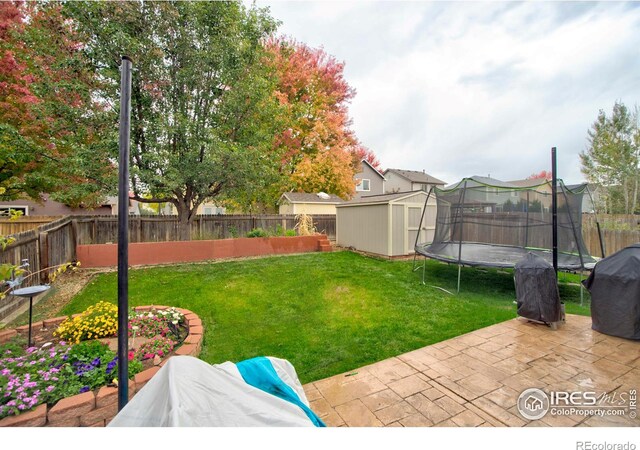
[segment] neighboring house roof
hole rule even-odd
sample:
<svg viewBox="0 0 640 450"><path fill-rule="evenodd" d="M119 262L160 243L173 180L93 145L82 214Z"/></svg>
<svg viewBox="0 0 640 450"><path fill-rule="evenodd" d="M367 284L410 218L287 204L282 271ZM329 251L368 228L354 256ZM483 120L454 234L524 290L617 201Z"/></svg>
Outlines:
<svg viewBox="0 0 640 450"><path fill-rule="evenodd" d="M458 182L451 185L445 187L445 189L457 188L457 187L461 188L465 186L465 179L466 181L466 187L472 187L481 185L485 185L495 187L499 187L512 188L516 187L515 185L492 178L474 175L474 176L464 179Z"/></svg>
<svg viewBox="0 0 640 450"><path fill-rule="evenodd" d="M389 194L385 194L365 196L345 202L344 202L337 206L338 207L357 205L368 204L381 204L399 200L412 196L417 195L422 195L426 196L428 192L422 191L407 191L405 192L401 192Z"/></svg>
<svg viewBox="0 0 640 450"><path fill-rule="evenodd" d="M344 202L341 198L334 194L314 193L287 192L282 194L280 200L285 199L290 203L294 204L297 203L307 203L330 204L338 204ZM319 194L323 194L322 196Z"/></svg>
<svg viewBox="0 0 640 450"><path fill-rule="evenodd" d="M412 182L421 183L425 183L445 185L445 182L434 177L428 174L423 171L403 170L399 169L388 169L384 171L384 175L390 172L394 173Z"/></svg>
<svg viewBox="0 0 640 450"><path fill-rule="evenodd" d="M368 166L377 174L384 180L386 180L386 179L382 173L381 173L374 167L365 159L363 159L362 162L367 164L366 165Z"/></svg>

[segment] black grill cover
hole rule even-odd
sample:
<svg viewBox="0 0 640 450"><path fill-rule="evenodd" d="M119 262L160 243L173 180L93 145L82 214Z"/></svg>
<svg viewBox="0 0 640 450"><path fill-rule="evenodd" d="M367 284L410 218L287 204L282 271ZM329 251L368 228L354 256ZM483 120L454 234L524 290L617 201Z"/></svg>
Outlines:
<svg viewBox="0 0 640 450"><path fill-rule="evenodd" d="M561 306L556 276L553 266L542 257L529 252L525 257L516 263L514 273L517 301L517 315L532 320L548 323L561 321L562 317Z"/></svg>
<svg viewBox="0 0 640 450"><path fill-rule="evenodd" d="M640 243L625 248L598 262L589 276L582 284L591 292L591 306L592 328L597 331L611 335L631 339L640 339Z"/></svg>

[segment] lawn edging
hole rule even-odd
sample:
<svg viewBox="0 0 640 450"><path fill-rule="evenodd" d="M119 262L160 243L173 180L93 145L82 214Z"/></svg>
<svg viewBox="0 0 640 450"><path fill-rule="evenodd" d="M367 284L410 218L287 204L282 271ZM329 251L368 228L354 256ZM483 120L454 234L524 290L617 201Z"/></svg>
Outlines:
<svg viewBox="0 0 640 450"><path fill-rule="evenodd" d="M284 254L302 253L320 251L331 251L331 245L326 235L320 234L307 236L242 238L211 240L154 242L134 243L129 243L129 264L133 266L197 262L219 259ZM76 250L77 258L84 268L113 267L117 265L117 244L92 244L88 245L77 245Z"/></svg>
<svg viewBox="0 0 640 450"><path fill-rule="evenodd" d="M0 427L105 427L118 412L118 388L114 387L104 386L97 390L86 392L62 399L49 408L45 403L30 411L14 416L10 416L0 420ZM202 349L203 330L202 321L196 314L189 310L181 308L175 308L184 315L189 332L182 345L175 351L174 355L185 355L197 357ZM159 365L147 369L135 375L134 379L129 381L129 400L142 389L147 383L172 356L168 356ZM150 305L135 307L135 311L148 311L152 309L160 310L170 308L166 306ZM3 337L6 341L21 330L16 329L14 333L5 333ZM66 316L49 320L59 322L68 318Z"/></svg>

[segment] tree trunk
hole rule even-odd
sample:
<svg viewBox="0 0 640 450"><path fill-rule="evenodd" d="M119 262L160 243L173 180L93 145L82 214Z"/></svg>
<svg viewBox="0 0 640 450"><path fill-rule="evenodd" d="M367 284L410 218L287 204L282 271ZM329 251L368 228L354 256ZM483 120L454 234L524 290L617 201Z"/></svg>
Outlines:
<svg viewBox="0 0 640 450"><path fill-rule="evenodd" d="M191 241L191 223L192 221L190 208L182 202L179 201L176 205L178 214L178 240L185 241Z"/></svg>

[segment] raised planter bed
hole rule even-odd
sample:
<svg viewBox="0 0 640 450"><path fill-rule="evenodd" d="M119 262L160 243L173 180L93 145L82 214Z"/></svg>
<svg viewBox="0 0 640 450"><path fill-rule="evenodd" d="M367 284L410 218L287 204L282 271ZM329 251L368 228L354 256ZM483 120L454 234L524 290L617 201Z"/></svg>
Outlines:
<svg viewBox="0 0 640 450"><path fill-rule="evenodd" d="M331 251L331 245L325 234L308 236L245 238L210 240L133 243L129 245L129 265L147 265L194 262L228 258L300 253L319 251ZM77 245L77 258L84 268L111 267L117 265L117 244Z"/></svg>
<svg viewBox="0 0 640 450"><path fill-rule="evenodd" d="M42 426L61 427L104 427L118 413L118 388L105 386L95 391L91 391L64 398L51 407L43 404L30 411L14 416L10 416L0 420L0 427L38 427ZM163 359L158 366L151 367L135 375L134 379L129 381L129 397L132 398L158 371L172 355L187 355L197 357L201 350L203 334L202 322L198 316L189 310L177 308L185 317L189 332L182 345L171 355ZM4 332L0 337L0 342L6 341L22 330L17 329ZM136 311L147 311L153 309L166 309L168 306L151 306L135 307ZM68 317L61 317L50 320L50 324L60 323Z"/></svg>

